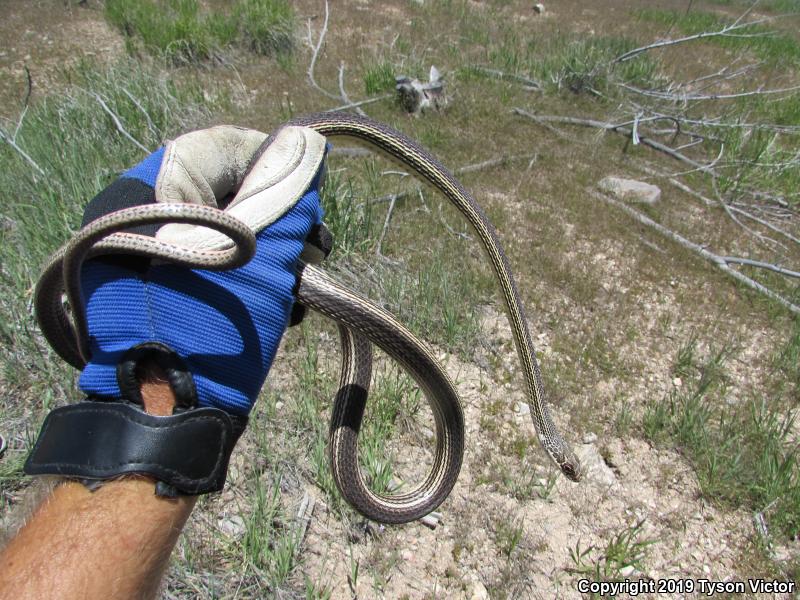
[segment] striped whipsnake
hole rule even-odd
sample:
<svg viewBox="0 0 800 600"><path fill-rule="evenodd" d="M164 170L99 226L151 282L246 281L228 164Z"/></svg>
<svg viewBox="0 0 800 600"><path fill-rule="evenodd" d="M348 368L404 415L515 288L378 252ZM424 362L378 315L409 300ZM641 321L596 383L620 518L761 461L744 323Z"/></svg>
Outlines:
<svg viewBox="0 0 800 600"><path fill-rule="evenodd" d="M343 286L314 265L300 263L297 301L339 322L343 354L340 388L335 400L331 423L329 450L333 475L343 496L358 510L374 520L389 523L404 523L420 518L438 506L449 494L460 472L464 443L464 420L456 390L433 353L388 312ZM79 282L83 260L105 254L129 254L160 259L192 268L220 270L239 267L248 261L256 248L254 234L244 223L216 208L191 204L147 204L110 213L84 227L50 259L36 288L35 309L42 332L59 355L78 369L86 364L88 336ZM524 374L533 422L543 448L566 476L576 482L582 476L581 464L554 426L545 403L543 387L520 297L507 259L494 228L469 193L430 153L402 134L381 123L346 113L322 113L293 119L289 125L309 127L330 139L347 138L381 153L413 172L419 179L444 194L471 224L487 253L499 283ZM378 345L409 372L425 393L436 420L437 442L433 465L425 481L413 491L394 495L379 495L368 489L358 466L357 437L368 393L371 371L371 342ZM231 248L201 251L158 241L154 238L120 231L139 225L177 222L204 226L218 230L234 241ZM72 312L72 322L65 312L61 293L65 292Z"/></svg>

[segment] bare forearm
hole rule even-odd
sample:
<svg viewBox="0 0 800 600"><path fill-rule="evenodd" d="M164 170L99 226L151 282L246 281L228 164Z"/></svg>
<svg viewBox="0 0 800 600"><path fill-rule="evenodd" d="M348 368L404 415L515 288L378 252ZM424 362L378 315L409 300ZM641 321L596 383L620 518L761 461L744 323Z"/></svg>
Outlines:
<svg viewBox="0 0 800 600"><path fill-rule="evenodd" d="M67 482L57 487L49 499L43 503L27 525L5 550L0 561L0 594L9 598L87 598L151 598L155 596L170 553L194 505L194 496L171 499L160 498L154 495L154 481L130 478L109 483L92 493L79 483Z"/></svg>
<svg viewBox="0 0 800 600"><path fill-rule="evenodd" d="M65 482L58 486L0 555L0 598L29 599L54 598L65 599L154 598L171 552L197 498L187 496L171 499L155 496L155 481L142 477L127 477L106 483L93 493L77 482ZM174 401L166 383L144 384L142 389L147 411L154 414L170 414Z"/></svg>

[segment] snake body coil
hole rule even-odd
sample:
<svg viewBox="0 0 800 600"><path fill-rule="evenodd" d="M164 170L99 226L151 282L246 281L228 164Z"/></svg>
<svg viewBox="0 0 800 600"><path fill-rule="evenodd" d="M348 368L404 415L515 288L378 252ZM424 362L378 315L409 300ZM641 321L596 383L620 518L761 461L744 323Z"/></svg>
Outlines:
<svg viewBox="0 0 800 600"><path fill-rule="evenodd" d="M332 415L329 450L334 478L344 497L358 510L373 520L390 523L404 523L426 515L446 498L456 481L463 457L464 437L463 416L456 391L431 351L387 312L339 284L313 265L301 265L298 301L339 322L343 353L341 384ZM189 204L157 204L131 208L112 213L88 225L51 258L36 288L35 313L45 336L60 356L77 368L83 368L88 357L86 328L79 282L80 267L85 259L103 254L120 253L163 259L192 268L220 270L243 265L254 254L255 235L241 222L217 209ZM499 282L525 378L533 422L542 446L567 477L577 481L582 476L580 463L554 426L545 403L542 382L524 312L508 261L492 225L464 187L429 153L407 137L385 125L346 113L323 113L296 118L289 124L310 127L328 138L350 138L384 154L411 170L416 176L444 194L471 224L487 253ZM436 421L437 445L432 468L424 482L414 490L394 495L377 495L366 486L358 466L357 437L368 393L371 370L370 341L380 346L406 369L425 392ZM140 235L119 232L136 225L175 222L189 223L217 229L234 241L234 249L200 252ZM66 315L61 298L64 290L67 294L75 325Z"/></svg>

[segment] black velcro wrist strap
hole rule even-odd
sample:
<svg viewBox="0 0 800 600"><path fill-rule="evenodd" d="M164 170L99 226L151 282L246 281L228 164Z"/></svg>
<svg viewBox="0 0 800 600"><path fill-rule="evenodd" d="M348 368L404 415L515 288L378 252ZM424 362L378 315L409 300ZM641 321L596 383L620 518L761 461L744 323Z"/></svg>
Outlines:
<svg viewBox="0 0 800 600"><path fill-rule="evenodd" d="M109 479L120 475L133 473L149 475L186 494L200 494L221 490L224 486L230 454L246 423L246 417L236 417L215 408L195 408L169 416L156 416L145 413L131 405L117 402L87 401L54 409L45 420L37 441L23 469L29 475L58 475L94 479Z"/></svg>

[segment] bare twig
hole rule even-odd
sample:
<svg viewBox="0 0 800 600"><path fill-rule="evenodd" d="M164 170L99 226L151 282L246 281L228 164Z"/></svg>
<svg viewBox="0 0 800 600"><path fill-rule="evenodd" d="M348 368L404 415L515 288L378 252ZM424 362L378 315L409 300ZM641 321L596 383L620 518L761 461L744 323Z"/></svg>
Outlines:
<svg viewBox="0 0 800 600"><path fill-rule="evenodd" d="M327 33L329 18L329 6L327 0L325 2L325 15L322 27L316 44L313 48L312 56L307 73L308 78L312 86L327 97L337 100L341 99L337 95L330 92L321 87L317 82L314 74L315 68L319 53ZM309 20L309 39L311 39L310 24Z"/></svg>
<svg viewBox="0 0 800 600"><path fill-rule="evenodd" d="M0 138L7 143L16 151L22 156L24 160L34 168L37 172L43 176L45 175L44 170L23 150L16 144L17 143L0 128Z"/></svg>
<svg viewBox="0 0 800 600"><path fill-rule="evenodd" d="M135 145L143 151L149 154L151 151L139 142L130 134L126 131L117 115L112 111L98 94L93 92L88 92L93 96L103 109L112 119L118 131Z"/></svg>
<svg viewBox="0 0 800 600"><path fill-rule="evenodd" d="M377 242L376 247L376 254L379 256L383 256L382 251L382 245L388 230L393 212L397 201L397 197L391 199L390 203L382 230Z"/></svg>
<svg viewBox="0 0 800 600"><path fill-rule="evenodd" d="M371 98L356 102L352 102L326 110L325 112L333 112L346 110L351 108L355 108L377 102L386 99L393 97L393 94L386 94Z"/></svg>
<svg viewBox="0 0 800 600"><path fill-rule="evenodd" d="M160 135L153 122L149 114L141 104L125 87L120 87L123 92L140 111L144 115L149 129L157 140L160 136Z"/></svg>
<svg viewBox="0 0 800 600"><path fill-rule="evenodd" d="M765 236L744 224L734 215L729 206L720 193L716 181L712 179L712 185L719 204L728 217L736 224L748 233L763 243L770 245L777 245L785 250L789 250L785 245L769 237Z"/></svg>
<svg viewBox="0 0 800 600"><path fill-rule="evenodd" d="M742 34L734 35L733 32L762 23L769 20L767 17L744 23L741 23L739 19L734 23L714 32L704 32L680 38L664 40L628 51L617 57L611 61L612 64L624 62L633 58L638 55L653 49L662 48L696 40L713 37L740 37ZM753 34L743 34L751 37ZM759 36L764 34L754 34Z"/></svg>
<svg viewBox="0 0 800 600"><path fill-rule="evenodd" d="M651 228L685 248L690 250L713 264L727 275L763 295L777 302L795 314L800 314L800 307L794 304L779 294L730 267L724 257L708 251L704 247L685 238L679 234L656 222L637 210L623 203L591 189L587 189L588 193L594 197L625 212L639 222Z"/></svg>
<svg viewBox="0 0 800 600"><path fill-rule="evenodd" d="M343 60L340 64L338 74L338 82L340 94L342 99L345 103L350 105L354 108L356 113L362 116L368 116L359 106L354 106L347 94L344 85L344 74L345 64Z"/></svg>
<svg viewBox="0 0 800 600"><path fill-rule="evenodd" d="M496 79L512 81L522 84L529 88L540 90L543 88L540 83L528 77L504 72L499 70L479 65L470 65L469 68L489 76Z"/></svg>
<svg viewBox="0 0 800 600"><path fill-rule="evenodd" d="M32 75L27 65L24 65L24 71L26 75L26 89L22 104L22 110L17 122L12 138L15 143L18 134L20 130L29 107L29 103L32 92Z"/></svg>
<svg viewBox="0 0 800 600"><path fill-rule="evenodd" d="M800 272L793 271L774 264L740 257L723 256L722 259L727 263L740 264L769 270L791 278L800 278Z"/></svg>
<svg viewBox="0 0 800 600"><path fill-rule="evenodd" d="M780 94L800 90L800 85L785 88L769 89L760 89L728 94L705 94L683 93L664 92L653 90L646 90L620 82L618 85L629 91L638 94L663 100L681 102L711 100L731 99L754 96Z"/></svg>
<svg viewBox="0 0 800 600"><path fill-rule="evenodd" d="M632 130L620 124L616 124L589 119L557 116L535 115L520 108L514 108L513 112L542 124L561 123L595 128L607 131L614 131L630 138L632 134ZM717 177L715 171L707 165L698 162L670 147L655 140L639 135L640 143L662 152L674 158L692 166L697 170L708 174Z"/></svg>

